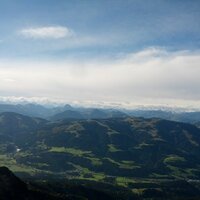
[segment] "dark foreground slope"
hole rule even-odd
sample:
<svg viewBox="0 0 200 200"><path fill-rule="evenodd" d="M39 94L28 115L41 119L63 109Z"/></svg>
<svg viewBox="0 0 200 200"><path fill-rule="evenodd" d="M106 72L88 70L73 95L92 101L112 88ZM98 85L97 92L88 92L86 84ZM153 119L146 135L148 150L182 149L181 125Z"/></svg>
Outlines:
<svg viewBox="0 0 200 200"><path fill-rule="evenodd" d="M108 199L111 200L115 198L103 192L97 190L91 189L78 185L54 183L55 184L36 182L38 183L31 183L29 182L28 184L24 182L14 175L8 168L4 167L0 167L0 199L3 200L36 200L34 199L41 200L83 200L87 199L100 200L104 200Z"/></svg>
<svg viewBox="0 0 200 200"><path fill-rule="evenodd" d="M4 167L0 167L0 199L3 200L61 200L128 200L126 199L135 200L149 199L162 200L171 200L180 199L184 200L199 199L200 195L200 190L198 185L191 184L187 182L182 180L165 182L158 186L161 188L157 188L149 187L151 188L142 189L143 193L139 194L135 194L129 190L120 188L116 186L109 186L104 183L104 187L108 187L106 192L84 186L80 184L71 183L65 180L61 181L42 181L30 182L30 181L26 183L14 175L8 168ZM155 187L155 182L150 185ZM135 190L139 188L136 187ZM142 184L145 185L145 183Z"/></svg>
<svg viewBox="0 0 200 200"><path fill-rule="evenodd" d="M32 200L36 199L40 200L44 199L55 200L63 200L68 198L59 198L59 194L53 193L55 194L49 194L45 191L40 190L37 188L35 188L29 189L28 185L21 180L12 173L8 168L4 167L0 167L0 199L3 200Z"/></svg>
<svg viewBox="0 0 200 200"><path fill-rule="evenodd" d="M5 167L0 167L0 199L4 200L11 199L24 199L24 197L28 195L28 190L26 184L23 182L18 178L10 171Z"/></svg>

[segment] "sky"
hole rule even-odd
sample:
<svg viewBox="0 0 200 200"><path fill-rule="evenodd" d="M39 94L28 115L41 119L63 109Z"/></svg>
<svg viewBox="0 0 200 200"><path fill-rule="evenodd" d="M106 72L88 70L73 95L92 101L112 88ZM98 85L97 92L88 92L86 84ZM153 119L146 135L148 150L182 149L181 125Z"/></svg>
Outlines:
<svg viewBox="0 0 200 200"><path fill-rule="evenodd" d="M37 102L52 102L75 103L85 105L105 105L131 107L139 105L150 106L194 107L200 109L200 0L194 0L65 0L0 0L0 100L15 102L25 100Z"/></svg>

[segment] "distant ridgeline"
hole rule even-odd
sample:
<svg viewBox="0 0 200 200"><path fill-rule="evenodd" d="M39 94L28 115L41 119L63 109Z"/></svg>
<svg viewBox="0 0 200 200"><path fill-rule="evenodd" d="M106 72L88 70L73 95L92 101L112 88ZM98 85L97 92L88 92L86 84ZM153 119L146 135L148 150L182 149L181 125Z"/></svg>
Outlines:
<svg viewBox="0 0 200 200"><path fill-rule="evenodd" d="M195 123L200 123L200 111L193 112L189 112L183 111L176 112L176 108L174 111L170 111L158 109L149 109L151 108L145 109L140 110L140 109L114 109L93 108L77 107L73 107L68 104L64 106L48 107L37 104L0 104L0 113L7 112L13 112L32 117L38 117L53 121L57 120L72 119L97 119L118 118L122 118L130 116L136 117L153 118L159 118L174 121L185 122L194 124Z"/></svg>
<svg viewBox="0 0 200 200"><path fill-rule="evenodd" d="M200 178L200 129L194 125L155 118L148 119L125 116L121 117L112 117L101 119L76 119L70 118L62 120L51 121L44 119L34 117L30 117L11 112L0 113L0 164L8 167L16 174L24 179L33 179L58 180L56 179L75 181L81 184L87 184L91 187L100 188L106 193L105 184L108 189L114 191L113 187L126 188L127 194L145 198L151 197L156 194L159 197L176 194L192 197L199 197L198 181ZM173 186L174 189L169 190L169 185Z"/></svg>

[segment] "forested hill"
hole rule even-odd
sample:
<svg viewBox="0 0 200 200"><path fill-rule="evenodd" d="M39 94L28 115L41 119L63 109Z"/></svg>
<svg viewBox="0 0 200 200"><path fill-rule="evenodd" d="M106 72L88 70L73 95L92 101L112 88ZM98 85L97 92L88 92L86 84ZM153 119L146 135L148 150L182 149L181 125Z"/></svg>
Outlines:
<svg viewBox="0 0 200 200"><path fill-rule="evenodd" d="M80 176L93 176L92 172L101 173L103 179L104 174L112 176L129 176L146 177L163 176L172 177L177 176L195 178L199 178L199 167L200 161L199 157L200 149L200 130L195 126L189 124L181 123L158 119L129 118L117 118L89 120L71 120L56 122L50 122L37 118L33 118L13 113L4 113L0 115L0 125L1 151L2 155L12 153L13 157L17 164L23 164L35 169L54 172L65 172L74 174Z"/></svg>
<svg viewBox="0 0 200 200"><path fill-rule="evenodd" d="M186 191L187 195L192 196L199 195L200 193L193 184L200 179L200 129L194 125L155 118L149 119L131 117L98 119L71 119L56 121L54 122L38 118L34 118L15 113L2 113L0 116L0 164L8 167L19 176L25 178L48 180L68 180L75 181L79 183L87 183L95 189L100 189L110 188L104 192L109 192L115 190L111 187L122 187L121 195L126 188L127 194L136 195L141 195L151 197L152 194L165 195L163 193L176 194L177 190ZM174 191L168 191L171 184L175 184ZM180 180L184 181L176 183Z"/></svg>

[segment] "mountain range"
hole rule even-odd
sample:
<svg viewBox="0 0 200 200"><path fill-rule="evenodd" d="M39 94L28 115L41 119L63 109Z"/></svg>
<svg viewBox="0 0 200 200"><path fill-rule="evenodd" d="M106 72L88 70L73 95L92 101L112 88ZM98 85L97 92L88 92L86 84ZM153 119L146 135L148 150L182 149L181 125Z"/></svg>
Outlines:
<svg viewBox="0 0 200 200"><path fill-rule="evenodd" d="M196 124L200 121L200 111L176 111L176 108L172 111L160 109L131 109L99 108L74 107L68 104L61 106L45 106L38 104L34 104L28 103L30 104L0 104L0 113L7 112L13 112L32 117L37 117L42 118L53 121L57 120L72 119L97 119L116 118L129 117L127 116L134 117L155 118L159 118L174 121Z"/></svg>
<svg viewBox="0 0 200 200"><path fill-rule="evenodd" d="M49 120L36 117L32 117L12 112L4 112L0 114L0 164L8 167L19 176L24 179L31 178L43 180L50 179L75 180L81 183L86 183L100 188L105 192L105 185L127 188L127 193L131 192L135 195L146 197L151 197L155 193L160 197L166 193L170 196L177 192L169 192L166 186L179 180L184 181L177 184L179 190L181 184L188 195L198 196L200 193L196 190L200 176L200 130L197 125L156 118L151 118L131 117L127 115L112 117L88 119L87 117L82 119L71 117ZM192 191L186 191L192 188ZM98 111L98 114L103 113Z"/></svg>

